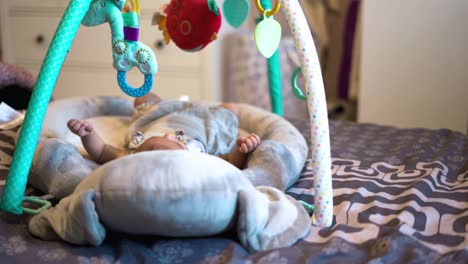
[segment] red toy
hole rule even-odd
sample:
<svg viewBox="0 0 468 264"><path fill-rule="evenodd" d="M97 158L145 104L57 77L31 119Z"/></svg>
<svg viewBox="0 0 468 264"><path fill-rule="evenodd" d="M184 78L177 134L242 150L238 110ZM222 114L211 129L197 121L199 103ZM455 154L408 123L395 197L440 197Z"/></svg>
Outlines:
<svg viewBox="0 0 468 264"><path fill-rule="evenodd" d="M172 0L169 4L163 7L162 12L155 13L154 22L158 24L158 28L163 31L164 39L167 45L171 40L180 48L185 51L193 52L201 50L209 43L217 38L217 34L221 25L221 14L215 0Z"/></svg>

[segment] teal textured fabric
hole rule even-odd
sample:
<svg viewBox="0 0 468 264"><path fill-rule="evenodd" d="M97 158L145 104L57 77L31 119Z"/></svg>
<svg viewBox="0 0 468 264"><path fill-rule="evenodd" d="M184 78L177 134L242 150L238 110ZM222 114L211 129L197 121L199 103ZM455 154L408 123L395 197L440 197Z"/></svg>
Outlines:
<svg viewBox="0 0 468 264"><path fill-rule="evenodd" d="M270 101L271 99L272 112L280 116L283 116L283 109L281 81L281 68L280 64L279 49L267 60L268 70L268 75L270 91ZM260 0L261 4L265 10L272 8L270 0Z"/></svg>
<svg viewBox="0 0 468 264"><path fill-rule="evenodd" d="M1 208L12 213L21 214L23 210L21 205L23 200L26 187L27 178L45 114L50 99L57 79L65 59L80 25L82 19L86 13L90 4L90 0L72 0L69 5L60 23L47 53L31 98L17 145L0 205Z"/></svg>

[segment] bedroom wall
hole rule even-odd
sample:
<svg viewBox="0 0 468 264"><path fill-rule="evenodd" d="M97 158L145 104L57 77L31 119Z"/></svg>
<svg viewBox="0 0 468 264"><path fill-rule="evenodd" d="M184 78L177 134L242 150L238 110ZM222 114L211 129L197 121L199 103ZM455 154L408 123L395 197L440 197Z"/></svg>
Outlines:
<svg viewBox="0 0 468 264"><path fill-rule="evenodd" d="M362 122L369 122L402 127L448 128L466 133L468 129L468 47L468 1L464 0L441 1L437 0L390 0L364 1L362 12L363 33L362 48L361 81L358 120Z"/></svg>

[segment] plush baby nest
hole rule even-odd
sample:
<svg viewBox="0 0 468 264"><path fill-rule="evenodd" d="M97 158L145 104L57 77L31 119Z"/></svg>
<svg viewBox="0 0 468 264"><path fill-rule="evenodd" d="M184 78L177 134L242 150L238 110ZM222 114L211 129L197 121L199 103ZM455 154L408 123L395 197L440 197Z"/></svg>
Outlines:
<svg viewBox="0 0 468 264"><path fill-rule="evenodd" d="M286 189L296 182L303 168L308 152L307 144L304 138L297 129L284 119L262 109L246 104L240 104L240 111L239 126L241 133L255 132L262 138L262 142L250 158L246 168L243 172L248 176L254 186L263 185L275 187L281 190ZM57 138L71 143L79 149L82 154L86 154L79 139L68 130L66 123L70 118L85 119L89 120L107 143L117 146L123 147L128 125L134 112L133 102L127 98L108 96L100 97L81 97L59 100L50 104L44 122L41 134L41 139L50 138Z"/></svg>
<svg viewBox="0 0 468 264"><path fill-rule="evenodd" d="M98 97L90 98L80 97L56 101L50 104L44 123L40 140L31 169L29 180L34 187L63 199L54 207L32 218L29 228L32 233L44 239L59 237L71 243L100 245L105 238L106 228L134 234L162 235L176 237L213 235L221 233L236 226L240 241L252 251L263 250L290 245L307 234L311 220L302 205L282 192L297 180L306 160L308 148L304 138L289 122L273 114L250 105L240 105L239 126L241 130L257 133L262 139L261 143L248 159L247 168L242 170L215 156L187 151L153 151L130 155L99 166L86 158L79 139L68 130L66 123L71 118L88 119L106 142L116 146L123 146L134 110L132 100L119 97Z"/></svg>

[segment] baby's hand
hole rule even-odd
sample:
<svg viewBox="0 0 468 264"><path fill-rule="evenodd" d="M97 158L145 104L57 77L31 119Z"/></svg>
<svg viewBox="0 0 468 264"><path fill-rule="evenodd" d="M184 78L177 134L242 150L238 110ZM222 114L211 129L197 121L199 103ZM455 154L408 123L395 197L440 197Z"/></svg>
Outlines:
<svg viewBox="0 0 468 264"><path fill-rule="evenodd" d="M87 136L88 135L93 131L93 127L88 123L80 120L74 119L70 119L67 123L68 128L75 134L81 137Z"/></svg>
<svg viewBox="0 0 468 264"><path fill-rule="evenodd" d="M253 133L246 137L240 138L237 140L237 144L238 148L241 153L248 153L252 152L257 148L261 141L259 136Z"/></svg>

